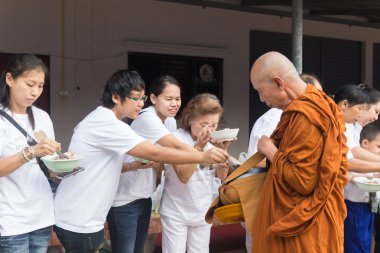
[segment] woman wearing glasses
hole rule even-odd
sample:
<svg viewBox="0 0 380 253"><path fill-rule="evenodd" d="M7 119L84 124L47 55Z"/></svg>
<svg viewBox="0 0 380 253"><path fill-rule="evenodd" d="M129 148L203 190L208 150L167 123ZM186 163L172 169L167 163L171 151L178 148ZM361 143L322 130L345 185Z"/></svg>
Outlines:
<svg viewBox="0 0 380 253"><path fill-rule="evenodd" d="M84 171L61 181L54 199L56 223L54 227L58 237L67 253L79 252L84 253L96 251L103 242L103 229L107 214L112 205L117 189L125 154L157 162L184 163L193 162L215 163L224 162L229 155L221 149L214 149L209 152L188 152L155 146L137 134L125 123L121 119L125 118L136 119L144 104L144 82L136 71L120 70L113 74L106 84L102 98L102 104L88 115L76 126L70 143L69 150L82 155L84 159L79 162L79 166L84 167Z"/></svg>
<svg viewBox="0 0 380 253"><path fill-rule="evenodd" d="M84 155L84 159L80 161L79 166L84 167L84 171L76 175L63 180L58 187L54 202L55 206L56 224L54 228L67 253L79 252L84 253L96 251L103 241L103 230L107 214L112 205L117 189L125 154L159 162L181 163L194 162L216 163L225 161L228 155L223 150L215 149L208 152L188 152L155 146L134 132L130 127L121 120L126 117L136 119L144 104L144 82L136 71L120 70L113 74L107 82L102 97L102 104L83 119L76 127L68 150Z"/></svg>
<svg viewBox="0 0 380 253"><path fill-rule="evenodd" d="M156 188L156 179L161 176L163 165L151 162L144 164L134 161L134 157L126 156L122 174L120 180L118 190L112 207L107 217L109 226L113 252L128 253L140 253L144 252L144 245L148 232L152 206L151 196ZM149 90L150 106L142 110L137 118L132 122L131 127L134 131L151 142L161 146L175 148L181 150L193 150L192 146L183 143L177 140L171 133L177 129L176 121L174 118L179 110L181 103L180 85L174 77L167 75L162 75L154 79Z"/></svg>

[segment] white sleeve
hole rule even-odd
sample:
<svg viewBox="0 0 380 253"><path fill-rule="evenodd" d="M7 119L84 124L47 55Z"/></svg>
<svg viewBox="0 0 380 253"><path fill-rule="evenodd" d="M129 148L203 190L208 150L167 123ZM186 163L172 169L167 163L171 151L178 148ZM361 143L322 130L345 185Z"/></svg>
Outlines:
<svg viewBox="0 0 380 253"><path fill-rule="evenodd" d="M166 135L170 134L169 130L167 129L161 120L158 116L149 111L145 111L145 112L140 114L137 119L136 119L132 122L131 127L136 133L153 143L155 143L159 140Z"/></svg>
<svg viewBox="0 0 380 253"><path fill-rule="evenodd" d="M55 135L54 130L53 123L49 115L45 112L44 111L45 115L44 124L46 124L46 128L45 131L48 137L49 138L53 140L55 140Z"/></svg>
<svg viewBox="0 0 380 253"><path fill-rule="evenodd" d="M165 120L164 124L167 129L171 132L173 132L177 130L177 123L175 119L176 118L170 117L169 117Z"/></svg>
<svg viewBox="0 0 380 253"><path fill-rule="evenodd" d="M134 157L127 154L124 155L123 163L131 163L135 161Z"/></svg>
<svg viewBox="0 0 380 253"><path fill-rule="evenodd" d="M348 161L354 158L352 153L351 150L355 147L360 146L358 142L356 140L354 134L354 129L352 124L346 124L346 129L345 133L347 140L347 145L349 150L347 154Z"/></svg>
<svg viewBox="0 0 380 253"><path fill-rule="evenodd" d="M43 110L33 106L32 108L33 110L33 114L35 118L35 127L34 131L39 131L41 130L46 134L47 138L54 140L55 140L55 135L53 125L53 123L48 113L44 111Z"/></svg>
<svg viewBox="0 0 380 253"><path fill-rule="evenodd" d="M145 140L145 139L140 136L133 131L130 126L123 122L119 120L113 120L115 121L110 121L106 124L98 125L94 128L90 128L83 126L79 126L78 130L74 134L69 148L71 151L71 147L80 147L82 143L85 139L88 145L94 145L102 148L111 152L115 152L122 155L126 153ZM74 149L73 150L80 153Z"/></svg>
<svg viewBox="0 0 380 253"><path fill-rule="evenodd" d="M271 115L268 113L269 114L265 114L256 121L252 129L250 136L249 146L248 148L247 157L249 157L253 155L253 154L257 152L257 147L258 141L263 135L270 136L276 128L278 123L280 120L281 114L275 114Z"/></svg>
<svg viewBox="0 0 380 253"><path fill-rule="evenodd" d="M4 147L4 142L7 136L7 125L5 121L7 120L1 116L0 117L0 157L2 156L1 153L2 155L3 145Z"/></svg>

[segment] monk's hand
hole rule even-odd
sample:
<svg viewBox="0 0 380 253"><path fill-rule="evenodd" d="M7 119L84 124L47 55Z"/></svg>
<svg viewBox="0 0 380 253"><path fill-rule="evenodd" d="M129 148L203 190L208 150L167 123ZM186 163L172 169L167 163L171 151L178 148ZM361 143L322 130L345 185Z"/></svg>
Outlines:
<svg viewBox="0 0 380 253"><path fill-rule="evenodd" d="M277 151L278 150L274 143L272 139L265 135L264 135L259 139L257 147L258 152L262 153L263 154L272 162L274 155Z"/></svg>
<svg viewBox="0 0 380 253"><path fill-rule="evenodd" d="M213 148L203 153L203 163L208 164L226 163L227 160L229 156L227 152L222 149L218 148Z"/></svg>

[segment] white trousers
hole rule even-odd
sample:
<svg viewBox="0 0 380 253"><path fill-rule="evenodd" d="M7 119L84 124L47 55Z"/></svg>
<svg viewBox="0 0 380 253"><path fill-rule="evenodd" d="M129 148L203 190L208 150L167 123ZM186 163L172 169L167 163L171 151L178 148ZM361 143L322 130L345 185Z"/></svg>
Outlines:
<svg viewBox="0 0 380 253"><path fill-rule="evenodd" d="M162 252L165 253L209 253L209 245L210 239L211 225L206 223L199 225L186 224L184 223L175 221L165 216L161 216L162 232Z"/></svg>

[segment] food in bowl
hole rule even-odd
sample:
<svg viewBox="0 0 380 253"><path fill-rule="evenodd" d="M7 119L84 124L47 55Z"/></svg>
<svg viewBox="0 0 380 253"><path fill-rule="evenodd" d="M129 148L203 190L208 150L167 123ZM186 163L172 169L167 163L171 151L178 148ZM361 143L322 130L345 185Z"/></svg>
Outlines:
<svg viewBox="0 0 380 253"><path fill-rule="evenodd" d="M83 157L83 156L76 154L70 152L71 154L69 158L59 158L58 154L43 156L45 157L41 157L41 159L45 164L47 168L53 172L69 172L79 167L79 161L84 158Z"/></svg>
<svg viewBox="0 0 380 253"><path fill-rule="evenodd" d="M232 129L226 128L222 130L215 131L211 133L210 134L211 139L215 141L224 141L233 140L237 135L239 131L239 128Z"/></svg>
<svg viewBox="0 0 380 253"><path fill-rule="evenodd" d="M356 177L352 179L358 186L360 188L365 191L372 192L380 191L380 178L374 178L360 177Z"/></svg>
<svg viewBox="0 0 380 253"><path fill-rule="evenodd" d="M75 153L71 152L68 151L68 152L61 153L57 154L54 158L53 156L53 160L66 160L75 159Z"/></svg>

